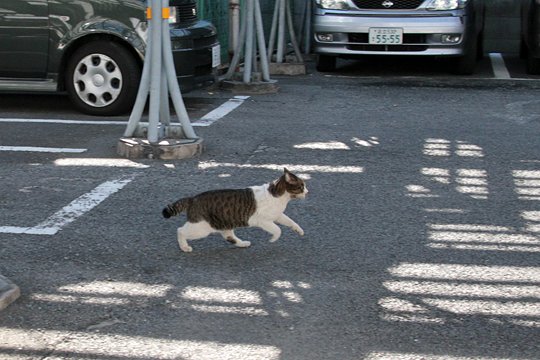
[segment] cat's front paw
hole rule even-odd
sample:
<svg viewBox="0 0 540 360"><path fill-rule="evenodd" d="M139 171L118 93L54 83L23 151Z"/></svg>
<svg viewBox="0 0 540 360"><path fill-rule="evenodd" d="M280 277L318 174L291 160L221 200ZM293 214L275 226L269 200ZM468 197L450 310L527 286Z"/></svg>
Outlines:
<svg viewBox="0 0 540 360"><path fill-rule="evenodd" d="M304 236L304 230L299 226L295 226L294 228L293 226L293 231L294 231L300 235L300 236Z"/></svg>
<svg viewBox="0 0 540 360"><path fill-rule="evenodd" d="M192 247L187 245L185 246L180 246L180 249L184 252L189 253L193 251Z"/></svg>

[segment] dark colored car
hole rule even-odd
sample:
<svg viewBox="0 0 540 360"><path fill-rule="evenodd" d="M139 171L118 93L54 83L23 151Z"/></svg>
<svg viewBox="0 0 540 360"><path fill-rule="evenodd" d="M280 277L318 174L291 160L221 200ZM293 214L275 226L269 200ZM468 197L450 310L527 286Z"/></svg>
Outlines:
<svg viewBox="0 0 540 360"><path fill-rule="evenodd" d="M140 0L0 0L0 91L17 92L66 92L79 110L92 115L114 115L126 113L134 103L140 79L146 46L147 29L146 1ZM183 91L188 91L198 86L207 85L215 80L216 68L219 64L219 44L215 27L211 23L197 19L196 0L171 0L170 34L174 61L179 82Z"/></svg>
<svg viewBox="0 0 540 360"><path fill-rule="evenodd" d="M540 74L540 3L536 0L522 0L521 9L521 40L520 53L521 57L526 59L527 67L527 72L531 74Z"/></svg>

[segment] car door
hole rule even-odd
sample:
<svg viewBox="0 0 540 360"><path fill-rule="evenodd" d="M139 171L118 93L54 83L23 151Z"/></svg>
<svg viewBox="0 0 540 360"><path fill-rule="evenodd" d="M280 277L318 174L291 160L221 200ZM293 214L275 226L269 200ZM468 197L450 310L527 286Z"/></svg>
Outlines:
<svg viewBox="0 0 540 360"><path fill-rule="evenodd" d="M47 70L49 30L48 0L0 0L0 77L17 78L44 78Z"/></svg>

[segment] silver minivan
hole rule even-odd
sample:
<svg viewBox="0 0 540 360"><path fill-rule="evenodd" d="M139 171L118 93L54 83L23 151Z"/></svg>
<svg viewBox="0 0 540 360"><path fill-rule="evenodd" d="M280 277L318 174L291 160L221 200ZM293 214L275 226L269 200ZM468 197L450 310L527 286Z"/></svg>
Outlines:
<svg viewBox="0 0 540 360"><path fill-rule="evenodd" d="M483 54L482 41L484 25L484 4L482 0L315 0L313 15L314 51L317 55L317 71L333 71L336 67L336 59L369 55L432 56L453 57L453 72L460 74L473 74L477 61Z"/></svg>

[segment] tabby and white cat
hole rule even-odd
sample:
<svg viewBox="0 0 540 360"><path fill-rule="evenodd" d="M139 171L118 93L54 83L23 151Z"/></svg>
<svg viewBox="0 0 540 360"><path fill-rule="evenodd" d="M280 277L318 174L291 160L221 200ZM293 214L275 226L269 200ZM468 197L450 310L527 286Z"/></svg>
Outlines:
<svg viewBox="0 0 540 360"><path fill-rule="evenodd" d="M281 229L276 223L284 225L289 227L300 235L304 235L304 230L284 213L289 200L297 198L305 198L308 191L303 180L285 169L283 175L278 179L265 185L248 187L244 189L216 190L205 192L192 197L183 198L165 207L162 212L165 219L177 215L186 210L187 215L187 222L177 230L177 238L181 250L185 252L191 252L193 248L188 245L188 241L205 237L212 233L218 232L228 241L239 247L248 247L252 243L239 239L234 233L234 229L239 227L256 226L272 234L271 242L277 241L281 234Z"/></svg>

